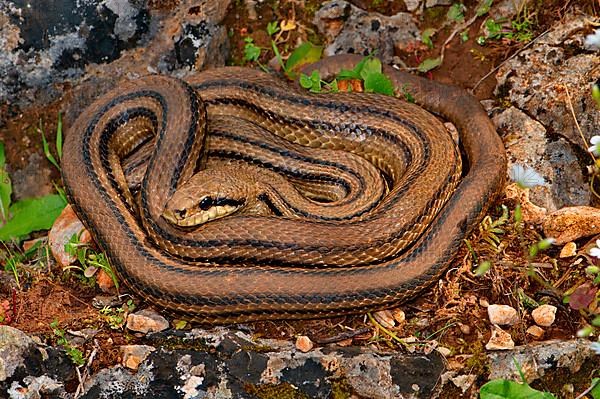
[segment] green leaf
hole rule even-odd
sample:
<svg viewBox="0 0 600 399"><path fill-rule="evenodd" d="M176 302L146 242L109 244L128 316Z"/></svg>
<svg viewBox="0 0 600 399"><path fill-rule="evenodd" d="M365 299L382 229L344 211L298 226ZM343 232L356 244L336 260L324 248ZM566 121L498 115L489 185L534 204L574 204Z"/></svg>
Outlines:
<svg viewBox="0 0 600 399"><path fill-rule="evenodd" d="M466 30L460 33L460 38L463 43L469 40L469 37L468 30Z"/></svg>
<svg viewBox="0 0 600 399"><path fill-rule="evenodd" d="M488 272L491 267L491 262L487 260L480 263L474 272L475 276L481 276Z"/></svg>
<svg viewBox="0 0 600 399"><path fill-rule="evenodd" d="M424 73L436 68L441 65L442 61L441 57L436 57L438 58L429 58L424 60L418 67L418 71Z"/></svg>
<svg viewBox="0 0 600 399"><path fill-rule="evenodd" d="M448 11L447 16L448 19L453 20L459 22L463 20L464 20L464 12L466 8L465 7L462 3L454 3L450 8Z"/></svg>
<svg viewBox="0 0 600 399"><path fill-rule="evenodd" d="M63 144L62 125L62 115L60 111L58 114L57 128L56 133L56 143L55 141L56 149L59 160L62 160L62 148Z"/></svg>
<svg viewBox="0 0 600 399"><path fill-rule="evenodd" d="M315 62L319 60L322 56L323 46L317 46L309 42L304 42L294 50L288 58L285 65L285 71L289 78L295 79L296 74L296 70L300 67L306 64Z"/></svg>
<svg viewBox="0 0 600 399"><path fill-rule="evenodd" d="M5 158L5 152L4 143L0 141L0 225L4 224L8 220L9 216L9 210L11 198L12 190L12 186L11 182L10 177L6 169Z"/></svg>
<svg viewBox="0 0 600 399"><path fill-rule="evenodd" d="M66 203L60 195L55 194L37 198L21 200L15 203L10 207L10 211L13 216L0 230L0 241L5 241L26 236L34 231L49 229L66 205Z"/></svg>
<svg viewBox="0 0 600 399"><path fill-rule="evenodd" d="M492 5L493 1L494 0L483 0L479 6L476 11L476 17L480 17L488 13Z"/></svg>
<svg viewBox="0 0 600 399"><path fill-rule="evenodd" d="M261 48L255 45L252 38L248 37L244 39L246 43L244 49L244 59L247 61L256 61L260 58Z"/></svg>
<svg viewBox="0 0 600 399"><path fill-rule="evenodd" d="M480 392L480 399L556 399L555 396L547 392L542 392L532 388L528 385L515 382L516 381L497 379L499 380L492 380L481 387Z"/></svg>
<svg viewBox="0 0 600 399"><path fill-rule="evenodd" d="M269 36L271 36L278 32L280 30L278 21L272 21L267 24L266 30Z"/></svg>
<svg viewBox="0 0 600 399"><path fill-rule="evenodd" d="M421 41L430 48L434 48L433 43L431 38L436 32L436 30L432 28L428 28L423 31L421 37Z"/></svg>
<svg viewBox="0 0 600 399"><path fill-rule="evenodd" d="M380 60L376 58L372 57L367 57L362 64L359 74L362 79L366 81L369 76L373 74L382 74L382 65Z"/></svg>
<svg viewBox="0 0 600 399"><path fill-rule="evenodd" d="M60 167L58 163L53 155L50 150L49 144L46 139L45 136L42 124L42 120L40 118L39 124L39 128L42 138L43 150L46 157L56 168L60 170Z"/></svg>
<svg viewBox="0 0 600 399"><path fill-rule="evenodd" d="M590 392L591 397L594 399L600 399L600 378L593 378L591 383L592 389Z"/></svg>
<svg viewBox="0 0 600 399"><path fill-rule="evenodd" d="M366 77L364 81L364 87L366 92L371 92L394 96L394 87L392 83L389 78L380 72L370 72Z"/></svg>
<svg viewBox="0 0 600 399"><path fill-rule="evenodd" d="M302 88L309 89L312 87L313 83L310 77L307 75L303 73L300 75L299 82Z"/></svg>

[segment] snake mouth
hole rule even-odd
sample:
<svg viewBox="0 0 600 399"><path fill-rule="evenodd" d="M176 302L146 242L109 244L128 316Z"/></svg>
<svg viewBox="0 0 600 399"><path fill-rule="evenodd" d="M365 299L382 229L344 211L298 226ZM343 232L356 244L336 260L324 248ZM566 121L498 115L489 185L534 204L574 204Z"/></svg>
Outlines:
<svg viewBox="0 0 600 399"><path fill-rule="evenodd" d="M172 224L182 227L194 227L235 213L239 207L231 205L222 205L220 206L214 206L205 211L199 210L188 215L182 215L170 210L165 210L163 217Z"/></svg>

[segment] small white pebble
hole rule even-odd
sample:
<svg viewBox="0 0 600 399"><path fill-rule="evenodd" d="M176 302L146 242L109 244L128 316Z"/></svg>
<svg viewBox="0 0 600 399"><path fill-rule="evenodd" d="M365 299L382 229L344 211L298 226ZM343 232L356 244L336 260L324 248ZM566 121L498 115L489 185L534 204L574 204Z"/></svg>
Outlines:
<svg viewBox="0 0 600 399"><path fill-rule="evenodd" d="M562 258L566 258L575 256L577 252L577 247L576 243L571 241L564 245L560 252L559 257Z"/></svg>
<svg viewBox="0 0 600 399"><path fill-rule="evenodd" d="M296 344L295 345L298 350L304 353L305 353L311 350L314 346L313 342L311 341L309 337L305 336L298 336L296 340Z"/></svg>
<svg viewBox="0 0 600 399"><path fill-rule="evenodd" d="M506 305L493 304L488 306L488 313L489 319L492 324L499 325L513 325L518 322L519 318L516 309L510 306Z"/></svg>
<svg viewBox="0 0 600 399"><path fill-rule="evenodd" d="M547 327L551 326L554 323L557 310L556 306L544 304L540 306L532 311L532 316L536 324L540 326Z"/></svg>
<svg viewBox="0 0 600 399"><path fill-rule="evenodd" d="M531 325L526 331L527 333L536 339L540 339L542 338L544 334L544 330L540 327L536 325Z"/></svg>
<svg viewBox="0 0 600 399"><path fill-rule="evenodd" d="M493 326L491 336L488 342L485 346L487 350L509 350L514 348L515 344L510 334L497 326Z"/></svg>
<svg viewBox="0 0 600 399"><path fill-rule="evenodd" d="M385 328L389 329L394 328L395 324L394 316L392 312L391 311L386 309L387 310L378 311L373 313L373 316L377 322L383 326Z"/></svg>

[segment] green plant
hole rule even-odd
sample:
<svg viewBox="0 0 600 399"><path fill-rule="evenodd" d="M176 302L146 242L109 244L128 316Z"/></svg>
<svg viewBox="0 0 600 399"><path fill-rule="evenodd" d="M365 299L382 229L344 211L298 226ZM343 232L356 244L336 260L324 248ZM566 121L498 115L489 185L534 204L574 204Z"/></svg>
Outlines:
<svg viewBox="0 0 600 399"><path fill-rule="evenodd" d="M13 253L5 244L5 252L2 254L7 257L4 260L4 270L9 273L13 275L18 288L21 289L19 274L19 269L23 262L32 258L38 251L41 246L42 241L37 241L25 251L21 253Z"/></svg>
<svg viewBox="0 0 600 399"><path fill-rule="evenodd" d="M526 381L524 374L519 364L513 359L520 376L522 382L520 383L515 381L502 379L491 380L480 388L480 399L521 399L525 398L530 399L556 399L555 396L550 393L540 391L530 387Z"/></svg>
<svg viewBox="0 0 600 399"><path fill-rule="evenodd" d="M128 314L135 309L135 305L130 298L127 302L120 307L116 308L113 308L106 306L99 311L111 329L121 329L124 325Z"/></svg>
<svg viewBox="0 0 600 399"><path fill-rule="evenodd" d="M11 204L12 184L6 168L4 145L0 142L0 241L7 241L11 240L20 241L35 231L49 229L65 207L67 202L63 190L55 186L59 194L51 194L41 197L24 199ZM58 162L51 152L43 132L41 120L39 128L41 133L44 152L51 163L60 169ZM59 161L62 156L62 121L59 113L57 127L56 152Z"/></svg>
<svg viewBox="0 0 600 399"><path fill-rule="evenodd" d="M90 278L95 274L98 269L102 269L112 280L118 291L119 285L117 277L109 263L105 253L94 251L88 244L80 243L80 234L73 234L69 240L65 245L65 251L69 254L77 259L79 265L70 265L65 267L64 270L75 270L80 271L85 278Z"/></svg>
<svg viewBox="0 0 600 399"><path fill-rule="evenodd" d="M61 169L59 164L62 159L62 147L63 143L62 122L62 116L59 111L58 115L56 135L55 145L55 149L57 156L58 160L55 158L50 149L50 146L46 139L44 131L43 126L42 120L40 118L38 130L41 133L44 154L49 161L60 171Z"/></svg>
<svg viewBox="0 0 600 399"><path fill-rule="evenodd" d="M77 348L70 343L66 338L66 334L64 330L60 328L58 320L54 319L50 324L53 333L57 338L57 345L62 346L66 353L74 364L78 366L82 366L85 362L85 358L82 352Z"/></svg>
<svg viewBox="0 0 600 399"><path fill-rule="evenodd" d="M344 80L359 80L363 82L365 92L370 92L388 95L394 95L394 88L392 83L387 76L382 73L382 66L381 61L371 55L364 57L352 70L343 70L339 72L336 78L330 82L326 82L322 80L318 71L313 71L311 75L301 74L299 82L301 86L313 92L321 92L323 85L327 86L330 91L337 91L339 88L339 81Z"/></svg>

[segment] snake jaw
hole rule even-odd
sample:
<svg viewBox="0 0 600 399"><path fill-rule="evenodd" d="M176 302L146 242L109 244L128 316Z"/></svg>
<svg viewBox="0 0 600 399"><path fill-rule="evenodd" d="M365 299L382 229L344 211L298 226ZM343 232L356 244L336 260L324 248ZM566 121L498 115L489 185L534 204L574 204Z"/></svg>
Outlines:
<svg viewBox="0 0 600 399"><path fill-rule="evenodd" d="M214 205L207 209L202 209L199 207L187 210L186 209L178 210L165 209L162 216L168 221L173 224L180 227L194 227L232 214L239 210L242 205L226 204Z"/></svg>

